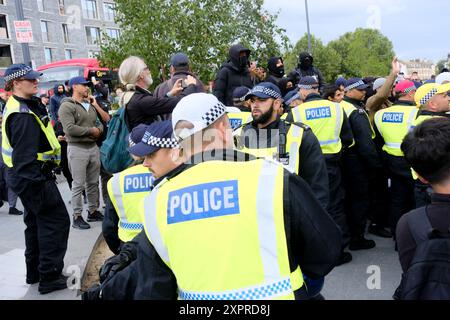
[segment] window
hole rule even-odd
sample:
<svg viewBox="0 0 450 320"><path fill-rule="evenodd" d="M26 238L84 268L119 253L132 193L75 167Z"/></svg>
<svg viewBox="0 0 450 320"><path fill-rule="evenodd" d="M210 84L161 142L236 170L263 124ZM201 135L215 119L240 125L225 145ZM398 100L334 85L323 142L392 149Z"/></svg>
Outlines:
<svg viewBox="0 0 450 320"><path fill-rule="evenodd" d="M104 3L104 12L105 20L108 21L114 21L115 17L115 4L113 3Z"/></svg>
<svg viewBox="0 0 450 320"><path fill-rule="evenodd" d="M47 21L41 20L41 26L42 38L43 42L50 42L49 31L48 33L49 27L49 22Z"/></svg>
<svg viewBox="0 0 450 320"><path fill-rule="evenodd" d="M45 12L45 8L44 1L46 0L37 0L38 10L41 12Z"/></svg>
<svg viewBox="0 0 450 320"><path fill-rule="evenodd" d="M107 31L107 35L111 38L115 39L119 38L120 34L120 30L118 29L112 29L108 28Z"/></svg>
<svg viewBox="0 0 450 320"><path fill-rule="evenodd" d="M65 7L64 0L58 0L59 10L59 14L61 15L65 15Z"/></svg>
<svg viewBox="0 0 450 320"><path fill-rule="evenodd" d="M73 59L73 57L72 50L69 49L65 49L65 58L66 60Z"/></svg>
<svg viewBox="0 0 450 320"><path fill-rule="evenodd" d="M100 53L99 51L89 50L88 53L88 58L96 58Z"/></svg>
<svg viewBox="0 0 450 320"><path fill-rule="evenodd" d="M64 43L70 43L69 32L68 25L66 24L62 24L62 28L63 32Z"/></svg>
<svg viewBox="0 0 450 320"><path fill-rule="evenodd" d="M49 48L44 48L45 54L45 58L46 64L51 63L53 60L53 49Z"/></svg>
<svg viewBox="0 0 450 320"><path fill-rule="evenodd" d="M86 27L86 31L87 43L89 45L98 45L100 41L100 29L96 27Z"/></svg>
<svg viewBox="0 0 450 320"><path fill-rule="evenodd" d="M9 38L7 26L7 19L5 15L0 15L0 39L7 39Z"/></svg>
<svg viewBox="0 0 450 320"><path fill-rule="evenodd" d="M95 0L82 0L82 3L83 17L87 19L98 19L97 6L97 4Z"/></svg>
<svg viewBox="0 0 450 320"><path fill-rule="evenodd" d="M12 58L11 50L11 46L9 45L0 44L0 66L1 68L5 68L12 64L13 63Z"/></svg>

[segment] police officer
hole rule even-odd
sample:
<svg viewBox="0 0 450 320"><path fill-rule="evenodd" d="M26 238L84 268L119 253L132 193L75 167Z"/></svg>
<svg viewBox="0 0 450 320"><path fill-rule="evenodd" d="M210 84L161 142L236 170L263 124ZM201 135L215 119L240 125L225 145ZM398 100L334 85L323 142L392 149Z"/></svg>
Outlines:
<svg viewBox="0 0 450 320"><path fill-rule="evenodd" d="M346 94L341 104L347 114L354 138L355 144L344 151L343 159L344 177L346 191L345 204L352 239L349 246L350 250L357 250L370 249L376 246L374 241L365 239L364 237L370 206L369 188L370 176L375 175L377 170L381 170L382 166L374 141L376 135L364 106L365 90L369 87L361 78L353 78L348 80L345 88Z"/></svg>
<svg viewBox="0 0 450 320"><path fill-rule="evenodd" d="M251 110L248 102L245 98L251 91L248 87L242 86L237 88L233 92L233 108L227 108L228 115L232 129L235 130L240 128L248 123L252 121Z"/></svg>
<svg viewBox="0 0 450 320"><path fill-rule="evenodd" d="M125 288L131 274L138 276L134 299L146 294L146 298L169 299L217 299L249 299L300 298L303 291L303 273L313 280L322 277L331 271L338 259L341 246L341 235L336 225L319 203L306 183L296 175L290 173L277 163L253 157L233 150L233 138L224 106L212 95L197 93L184 98L177 106L172 115L173 126L183 153L189 160L166 176L162 181L155 181L156 186L144 201L145 209L144 229L146 237L140 240L137 259L113 279L116 285L115 291ZM154 276L149 279L149 272Z"/></svg>
<svg viewBox="0 0 450 320"><path fill-rule="evenodd" d="M13 64L8 67L4 76L7 90L12 91L12 95L7 102L3 117L2 136L2 155L4 163L10 168L8 179L11 189L18 194L25 208L24 221L26 225L25 238L26 282L30 284L39 283L38 291L42 294L66 288L68 279L61 274L63 269L70 223L68 213L63 200L55 183L52 171L58 164L60 160L60 146L52 127L46 109L35 96L38 92L38 79L42 75L23 64Z"/></svg>
<svg viewBox="0 0 450 320"><path fill-rule="evenodd" d="M415 102L420 108L416 118L413 123L413 127L416 127L424 121L436 117L450 117L448 113L450 110L450 98L448 94L450 90L450 85L449 83L441 85L434 83L424 84L424 85L417 89L415 96ZM415 184L415 193L416 209L427 205L431 203L431 196L432 190L430 186L421 182L414 174Z"/></svg>
<svg viewBox="0 0 450 320"><path fill-rule="evenodd" d="M343 236L343 249L348 245L349 239L348 229L344 209L344 192L342 186L342 178L340 165L342 149L350 146L353 142L353 136L348 121L347 117L342 107L338 104L322 98L319 94L319 82L313 77L303 77L298 85L300 94L303 98L304 103L293 109L286 119L296 122L304 123L311 128L319 141L325 160L328 173L330 199L328 207L328 211L338 225L341 229ZM342 263L348 262L350 254L343 251L341 258Z"/></svg>
<svg viewBox="0 0 450 320"><path fill-rule="evenodd" d="M411 173L410 166L406 161L400 147L405 137L411 129L418 112L419 111L414 101L416 90L415 84L411 81L407 80L403 80L395 86L396 102L392 107L378 111L375 115L375 129L377 136L381 141L384 159L391 182L389 202L391 225L391 232L395 235L396 226L398 221L402 215L410 211L415 207L414 192L414 181Z"/></svg>
<svg viewBox="0 0 450 320"><path fill-rule="evenodd" d="M289 123L279 117L282 106L281 92L278 87L272 83L264 82L254 87L246 98L251 104L253 122L243 127L242 131L237 137L237 147L240 151L249 153L257 157L268 157L280 162L291 172L300 175L309 185L323 207L327 208L329 197L328 177L326 164L318 140L309 127L301 123Z"/></svg>
<svg viewBox="0 0 450 320"><path fill-rule="evenodd" d="M176 139L172 139L172 126L170 121L152 123L150 126L140 125L134 128L129 137L130 143L129 153L138 161L144 160L143 164L136 165L116 174L108 181L108 192L111 200L108 204L103 223L103 234L107 243L112 252L119 255L107 260L100 273L100 279L103 283L108 276L112 277L114 273L119 271L135 259L136 254L134 238L142 231L143 209L142 201L150 191L154 180L160 178L181 164L177 155L178 149L174 149L177 145Z"/></svg>

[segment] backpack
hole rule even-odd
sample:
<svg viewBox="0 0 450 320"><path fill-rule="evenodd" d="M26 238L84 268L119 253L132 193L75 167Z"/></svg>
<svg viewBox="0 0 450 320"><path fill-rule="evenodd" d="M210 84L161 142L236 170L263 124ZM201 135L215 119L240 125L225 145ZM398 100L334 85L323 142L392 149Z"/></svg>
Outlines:
<svg viewBox="0 0 450 320"><path fill-rule="evenodd" d="M120 107L109 122L107 135L100 149L101 164L106 171L112 174L123 171L131 165L133 161L128 151L128 136L130 132L126 122L126 106L135 92L126 92L122 97Z"/></svg>
<svg viewBox="0 0 450 320"><path fill-rule="evenodd" d="M450 300L450 231L443 233L433 229L427 215L427 209L424 215L423 211L416 211L410 214L407 218L410 229L417 246L413 259L406 273L403 275L401 285L400 300Z"/></svg>

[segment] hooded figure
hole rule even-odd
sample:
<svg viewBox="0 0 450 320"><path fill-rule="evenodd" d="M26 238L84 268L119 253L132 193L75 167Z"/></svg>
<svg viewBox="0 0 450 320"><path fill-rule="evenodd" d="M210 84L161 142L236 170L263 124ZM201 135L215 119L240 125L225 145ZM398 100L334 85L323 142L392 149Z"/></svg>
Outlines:
<svg viewBox="0 0 450 320"><path fill-rule="evenodd" d="M54 95L51 97L50 102L49 110L51 119L55 121L55 122L59 121L58 112L62 99L66 98L68 96L66 92L64 84L56 84L54 88Z"/></svg>
<svg viewBox="0 0 450 320"><path fill-rule="evenodd" d="M319 90L321 93L324 85L323 77L321 71L313 65L314 59L312 55L310 53L306 52L302 52L299 56L299 62L296 71L298 75L296 80L300 81L301 78L307 76L311 76L316 78L316 79L319 83Z"/></svg>
<svg viewBox="0 0 450 320"><path fill-rule="evenodd" d="M266 79L267 82L270 82L278 86L280 81L284 76L285 74L284 63L282 57L273 57L269 59L268 64L268 70L269 74L267 78Z"/></svg>
<svg viewBox="0 0 450 320"><path fill-rule="evenodd" d="M216 78L213 93L222 103L228 106L233 106L233 91L238 87L245 86L249 88L253 88L253 82L252 82L249 70L249 59L251 52L249 49L240 44L232 46L229 51L229 61L223 65L219 71Z"/></svg>

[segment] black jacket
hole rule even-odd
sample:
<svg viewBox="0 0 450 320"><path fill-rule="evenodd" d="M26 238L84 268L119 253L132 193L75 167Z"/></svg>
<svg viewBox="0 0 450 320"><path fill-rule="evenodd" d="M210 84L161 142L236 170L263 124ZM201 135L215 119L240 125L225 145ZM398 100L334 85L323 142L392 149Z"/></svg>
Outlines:
<svg viewBox="0 0 450 320"><path fill-rule="evenodd" d="M195 89L194 93L204 93L205 91L204 84L199 80L197 76L190 72L186 71L177 71L179 72L175 72L172 76L171 79L167 80L164 82L157 86L154 92L154 96L158 98L165 98L167 93L171 91L177 80L182 79L186 79L188 75L192 76L197 79L197 84L195 85Z"/></svg>
<svg viewBox="0 0 450 320"><path fill-rule="evenodd" d="M8 182L12 190L19 195L29 186L35 187L36 191L48 177L43 173L41 169L43 162L37 160L37 153L51 150L51 148L45 134L40 127L34 116L28 113L15 113L8 118L6 123L2 123L6 126L6 132L13 150L12 158L13 168L9 170L8 178ZM38 98L34 97L29 100L13 96L19 103L25 105L37 115L50 121L45 107Z"/></svg>
<svg viewBox="0 0 450 320"><path fill-rule="evenodd" d="M120 251L120 247L122 243L118 235L118 230L119 218L117 213L111 201L108 196L108 198L106 203L106 207L104 213L104 218L102 222L102 232L105 240L109 248L113 253L117 255Z"/></svg>
<svg viewBox="0 0 450 320"><path fill-rule="evenodd" d="M139 124L144 124L149 125L154 122L160 120L162 115L171 113L180 100L187 95L195 92L195 86L191 85L186 88L183 91L179 96L170 98L158 98L154 96L148 91L137 86L135 93L130 100L126 107L126 118L130 131Z"/></svg>
<svg viewBox="0 0 450 320"><path fill-rule="evenodd" d="M298 84L298 83L302 77L309 76L315 77L319 83L319 90L321 93L325 84L321 71L313 65L314 59L311 55L305 52L306 53L301 53L299 57L299 63L296 69L295 68L296 76L295 82ZM305 65L305 61L308 57L311 61L311 65Z"/></svg>
<svg viewBox="0 0 450 320"><path fill-rule="evenodd" d="M222 66L217 75L215 82L213 93L218 99L220 101L227 106L233 106L233 100L232 96L233 92L237 87L244 86L249 88L253 88L254 84L252 80L247 66L244 68L240 68L239 63L239 56L241 52L249 52L249 50L241 45L235 45L230 48L229 61Z"/></svg>
<svg viewBox="0 0 450 320"><path fill-rule="evenodd" d="M433 228L438 230L441 232L448 232L450 227L450 195L436 194L432 194L432 203L426 208L415 209L414 212L420 212L427 215ZM403 272L407 271L413 258L418 245L415 241L412 235L408 222L408 213L400 219L397 226L396 235L398 246L398 253Z"/></svg>
<svg viewBox="0 0 450 320"><path fill-rule="evenodd" d="M285 171L284 196L284 217L289 258L292 272L300 265L302 273L311 278L315 279L325 276L334 268L340 255L341 247L341 234L339 229L331 218L315 197L306 182L298 176ZM102 299L177 299L177 286L175 276L158 255L143 231L134 240L137 244L137 259L126 268L102 285ZM209 152L202 155L195 155L196 159L201 157L204 161L223 160L232 162L247 161L255 158L235 151L228 151L224 152L221 150L216 152ZM195 165L182 165L167 176L174 177L187 169Z"/></svg>
<svg viewBox="0 0 450 320"><path fill-rule="evenodd" d="M347 150L346 155L349 156L357 156L364 164L367 169L378 169L382 167L381 161L378 154L374 140L372 138L372 132L371 125L364 106L363 102L345 97L344 100L355 106L358 109L350 115L349 120L355 142L355 145Z"/></svg>
<svg viewBox="0 0 450 320"><path fill-rule="evenodd" d="M313 132L308 126L302 124L301 126L304 130L300 147L298 151L300 160L298 170L299 174L308 184L317 198L325 209L329 201L329 185L327 169L324 157L321 150L320 144ZM257 141L249 141L249 139L243 139L245 147L253 146L252 148L266 147L271 148L279 145L279 136L280 126L284 123L288 132L290 129L291 125L279 119L263 129L259 129L253 123L246 125L243 129L244 136L255 137ZM259 140L261 136L259 132L270 130L261 137L268 138L263 141ZM248 135L250 130L254 130L255 134Z"/></svg>

